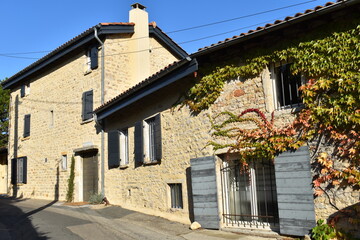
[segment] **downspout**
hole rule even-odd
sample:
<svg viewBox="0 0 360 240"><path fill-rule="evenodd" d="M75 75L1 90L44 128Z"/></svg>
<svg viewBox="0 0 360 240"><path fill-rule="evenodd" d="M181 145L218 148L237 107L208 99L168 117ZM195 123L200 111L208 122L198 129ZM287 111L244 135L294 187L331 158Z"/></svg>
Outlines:
<svg viewBox="0 0 360 240"><path fill-rule="evenodd" d="M101 94L101 105L105 104L104 103L104 90L105 70L105 64L104 60L105 52L104 43L99 39L96 26L95 28L94 26L94 36L96 40L100 43L101 47ZM105 161L104 154L104 131L102 125L101 128L101 165L101 193L104 198L105 196L105 189L104 185L105 175L104 177L105 172L104 161Z"/></svg>

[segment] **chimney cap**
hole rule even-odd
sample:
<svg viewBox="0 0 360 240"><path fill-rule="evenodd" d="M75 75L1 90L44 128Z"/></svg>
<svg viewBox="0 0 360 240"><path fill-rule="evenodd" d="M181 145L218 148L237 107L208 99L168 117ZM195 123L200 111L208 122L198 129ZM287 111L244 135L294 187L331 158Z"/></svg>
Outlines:
<svg viewBox="0 0 360 240"><path fill-rule="evenodd" d="M136 8L138 8L142 10L146 9L147 8L143 5L139 3L135 3L130 6L135 9Z"/></svg>

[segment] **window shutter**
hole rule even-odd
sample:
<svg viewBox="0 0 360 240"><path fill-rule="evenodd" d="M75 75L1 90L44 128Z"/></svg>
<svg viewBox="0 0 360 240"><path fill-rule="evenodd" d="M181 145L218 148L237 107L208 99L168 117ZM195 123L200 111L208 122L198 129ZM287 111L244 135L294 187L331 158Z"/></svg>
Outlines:
<svg viewBox="0 0 360 240"><path fill-rule="evenodd" d="M161 129L161 114L159 114L155 116L155 148L156 160L159 161L162 159L162 146Z"/></svg>
<svg viewBox="0 0 360 240"><path fill-rule="evenodd" d="M120 166L120 161L119 136L119 132L116 130L112 131L109 131L108 134L108 167L109 169L116 168Z"/></svg>
<svg viewBox="0 0 360 240"><path fill-rule="evenodd" d="M23 163L22 171L23 179L22 183L26 184L27 182L27 157L22 157L22 165Z"/></svg>
<svg viewBox="0 0 360 240"><path fill-rule="evenodd" d="M25 84L23 84L22 86L21 84L20 95L21 98L25 96Z"/></svg>
<svg viewBox="0 0 360 240"><path fill-rule="evenodd" d="M281 154L275 158L275 168L276 186L278 202L280 230L280 233L289 235L302 236L309 233L309 232L316 224L315 219L313 194L311 185L312 181L309 151L307 146L303 146L294 152L288 151Z"/></svg>
<svg viewBox="0 0 360 240"><path fill-rule="evenodd" d="M219 215L217 193L216 171L215 168L215 156L209 156L205 157L195 158L190 160L191 168L191 178L193 201L194 216L194 220L200 223L202 227L206 228L215 229L219 229L220 218Z"/></svg>
<svg viewBox="0 0 360 240"><path fill-rule="evenodd" d="M93 90L89 90L91 91L84 92L82 98L82 120L84 121L92 118L93 110Z"/></svg>
<svg viewBox="0 0 360 240"><path fill-rule="evenodd" d="M24 116L24 130L23 137L27 137L30 136L30 116L32 115L28 114Z"/></svg>
<svg viewBox="0 0 360 240"><path fill-rule="evenodd" d="M14 186L17 182L17 159L15 158L13 159L11 159L11 182Z"/></svg>
<svg viewBox="0 0 360 240"><path fill-rule="evenodd" d="M135 161L139 163L143 163L144 159L144 155L143 136L143 125L142 121L140 121L135 123Z"/></svg>
<svg viewBox="0 0 360 240"><path fill-rule="evenodd" d="M90 50L90 53L91 69L95 69L98 68L98 50L97 46L93 46Z"/></svg>

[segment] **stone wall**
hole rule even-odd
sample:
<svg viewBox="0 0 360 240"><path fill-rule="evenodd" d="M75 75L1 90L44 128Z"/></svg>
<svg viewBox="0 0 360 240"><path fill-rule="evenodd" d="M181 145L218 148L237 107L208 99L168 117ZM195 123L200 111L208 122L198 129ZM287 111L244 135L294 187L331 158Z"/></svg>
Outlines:
<svg viewBox="0 0 360 240"><path fill-rule="evenodd" d="M166 89L151 96L136 105L121 111L107 120L107 130L129 127L130 158L128 166L122 169L112 169L106 171L106 194L110 202L129 208L164 217L185 223L189 223L192 213L190 170L190 159L205 156L224 153L226 150L214 152L207 144L211 139L211 127L208 116L214 116L223 111L230 111L237 114L249 108L257 108L265 112L269 118L272 112L268 109L274 109L272 90L272 78L269 70L265 70L260 77L243 81L239 79L234 79L227 84L219 98L210 109L194 115L185 107L180 109L171 107L178 99L179 95L186 87L177 86L170 89ZM161 112L162 143L163 157L160 164L136 167L134 157L134 123L152 116ZM182 183L182 189L184 205L184 209L171 209L168 183ZM323 196L315 199L315 211L317 219L329 217L334 211ZM292 122L295 116L290 108L275 112L276 126L284 126ZM358 193L345 193L350 197L342 198L342 206L348 206L358 201ZM255 127L250 125L247 127Z"/></svg>
<svg viewBox="0 0 360 240"><path fill-rule="evenodd" d="M18 184L15 189L10 183L11 161L9 161L9 175L8 179L9 193L19 196L47 199L55 199L55 195L61 200L65 199L70 169L71 157L74 153L74 149L92 145L99 149L98 159L101 160L101 142L100 135L97 131L93 119L82 122L82 93L89 90L93 89L93 105L94 109L101 105L101 48L99 54L99 68L86 72L86 54L85 50L56 65L44 72L28 80L30 84L30 93L24 97L20 98L20 86L12 90L10 105L9 148L9 159L16 157L27 156L27 184ZM105 40L105 101L110 100L133 85L129 81L130 77L129 66L131 55L129 51L129 39L127 35L114 35ZM174 61L174 56L166 51L157 51L151 55L151 69L155 72ZM82 199L79 195L81 190L82 169L81 158L77 157L76 185L75 200ZM24 118L25 114L31 114L30 129L30 137L23 138L24 124ZM62 155L67 155L68 168L64 172L59 166ZM151 43L155 46L161 45L154 39ZM100 161L99 163L99 182L100 180ZM154 56L160 53L160 57Z"/></svg>

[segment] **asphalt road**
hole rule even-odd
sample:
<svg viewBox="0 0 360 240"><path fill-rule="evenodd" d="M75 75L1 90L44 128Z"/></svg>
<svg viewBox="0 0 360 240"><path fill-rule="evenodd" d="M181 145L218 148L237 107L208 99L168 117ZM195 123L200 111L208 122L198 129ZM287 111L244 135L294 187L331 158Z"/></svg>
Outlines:
<svg viewBox="0 0 360 240"><path fill-rule="evenodd" d="M31 240L36 239L45 240L49 239L56 240L119 240L161 240L165 239L172 240L221 240L225 239L238 240L271 240L282 239L275 236L270 238L213 230L202 229L194 231L190 230L188 225L170 221L162 218L124 209L118 206L89 205L81 206L66 206L61 202L30 199L12 199L0 195L0 240Z"/></svg>
<svg viewBox="0 0 360 240"><path fill-rule="evenodd" d="M65 206L58 202L52 202L41 200L17 200L1 197L0 200L0 240L19 239L29 240L34 239L97 239L157 239L185 239L179 235L190 233L189 226L177 223L171 222L161 218L147 215L113 206L108 207L74 206Z"/></svg>

